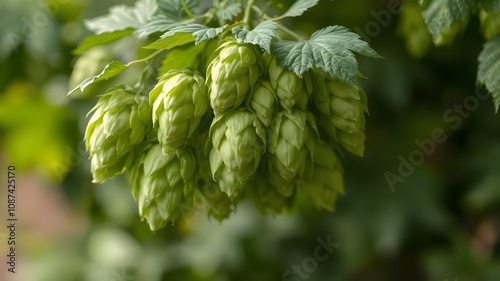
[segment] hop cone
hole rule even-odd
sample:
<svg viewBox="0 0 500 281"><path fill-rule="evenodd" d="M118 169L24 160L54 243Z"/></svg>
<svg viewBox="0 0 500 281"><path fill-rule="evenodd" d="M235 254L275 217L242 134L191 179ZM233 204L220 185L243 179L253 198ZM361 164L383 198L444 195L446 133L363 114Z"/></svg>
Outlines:
<svg viewBox="0 0 500 281"><path fill-rule="evenodd" d="M276 114L271 125L268 148L268 160L270 175L270 181L284 196L290 196L293 192L293 186L297 176L303 172L306 164L306 157L310 147L311 141L310 137L315 134L316 124L311 113L295 108L290 112L282 111Z"/></svg>
<svg viewBox="0 0 500 281"><path fill-rule="evenodd" d="M214 120L210 129L211 149L209 156L210 165L213 179L218 183L220 188L224 192L233 200L243 189L245 185L255 172L260 162L261 156L265 150L265 140L266 138L264 128L258 119L250 112L243 110L233 110L225 115Z"/></svg>
<svg viewBox="0 0 500 281"><path fill-rule="evenodd" d="M267 211L271 211L272 213L279 214L292 205L293 201L292 202L293 196L286 196L282 194L275 188L271 184L266 176L262 174L255 176L255 179L248 184L253 187L248 189L247 188L249 196L253 201L258 210L263 214L267 214Z"/></svg>
<svg viewBox="0 0 500 281"><path fill-rule="evenodd" d="M210 103L216 116L220 114L228 109L237 107L244 101L247 94L251 92L253 86L257 81L262 71L260 54L254 46L232 40L228 40L219 46L211 57L211 61L207 70L207 84L209 88L210 98Z"/></svg>
<svg viewBox="0 0 500 281"><path fill-rule="evenodd" d="M194 184L196 183L194 175L196 164L195 158L192 152L186 148L171 151L168 155L164 155L160 144L153 144L140 153L133 166L130 172L130 178L133 189L134 196L138 202L140 216L148 221L151 230L155 231L164 227L169 221L173 222L181 217L183 208L182 204L192 204L192 195Z"/></svg>
<svg viewBox="0 0 500 281"><path fill-rule="evenodd" d="M361 156L364 154L365 126L365 120L364 113L367 112L367 99L365 94L358 84L359 91L353 86L336 78L325 78L322 76L317 76L314 83L315 89L313 97L313 102L320 113L319 120L319 124L328 134L339 142L345 149L354 154Z"/></svg>
<svg viewBox="0 0 500 281"><path fill-rule="evenodd" d="M118 86L108 90L99 100L93 109L94 113L89 122L87 127L85 136L87 149L90 153L91 158L91 170L94 178L93 182L102 182L107 179L112 178L125 170L125 166L128 155L134 145L141 143L144 139L151 126L150 122L151 116L150 109L146 97L138 95L128 86Z"/></svg>
<svg viewBox="0 0 500 281"><path fill-rule="evenodd" d="M176 149L185 143L199 125L202 117L207 111L209 107L204 78L199 74L186 70L171 70L160 78L160 82L156 86L150 93L150 101L153 111L153 123L158 132L158 139L162 147L163 154L167 154L169 150Z"/></svg>
<svg viewBox="0 0 500 281"><path fill-rule="evenodd" d="M270 82L266 81L261 81L256 84L253 92L248 101L248 106L254 111L256 115L265 127L269 127L270 126L275 107L276 94Z"/></svg>
<svg viewBox="0 0 500 281"><path fill-rule="evenodd" d="M338 155L333 148L323 141L319 139L315 141L312 157L308 157L306 167L301 179L301 188L304 194L312 198L313 202L318 208L322 208L334 212L336 199L338 194L343 192L343 168Z"/></svg>
<svg viewBox="0 0 500 281"><path fill-rule="evenodd" d="M279 104L289 112L295 106L305 110L307 106L308 99L312 92L312 87L309 74L305 73L303 79L291 71L283 69L276 64L275 57L270 61L268 69L270 80L274 88L279 99Z"/></svg>

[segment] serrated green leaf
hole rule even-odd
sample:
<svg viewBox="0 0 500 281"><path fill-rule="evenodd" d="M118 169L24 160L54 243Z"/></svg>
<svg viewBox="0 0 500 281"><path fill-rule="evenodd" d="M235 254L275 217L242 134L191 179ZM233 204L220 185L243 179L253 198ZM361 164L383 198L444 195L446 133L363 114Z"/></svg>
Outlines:
<svg viewBox="0 0 500 281"><path fill-rule="evenodd" d="M232 29L232 31L235 35L236 39L239 39L247 43L258 45L269 53L270 53L271 40L276 36L275 32L278 28L278 24L271 20L262 22L258 25L251 31L243 30L237 27Z"/></svg>
<svg viewBox="0 0 500 281"><path fill-rule="evenodd" d="M294 17L302 15L305 11L314 6L320 1L318 0L298 0L281 16L277 19L281 19L287 17Z"/></svg>
<svg viewBox="0 0 500 281"><path fill-rule="evenodd" d="M423 10L422 14L430 32L435 41L441 33L449 28L453 24L466 18L475 6L474 0L426 0L424 1L420 0Z"/></svg>
<svg viewBox="0 0 500 281"><path fill-rule="evenodd" d="M185 24L185 22L175 18L161 14L155 16L147 23L134 32L140 38L145 38L151 34L158 32L165 32L172 28L176 27L180 25Z"/></svg>
<svg viewBox="0 0 500 281"><path fill-rule="evenodd" d="M216 12L217 16L218 17L224 20L229 20L231 19L240 13L241 13L242 9L241 8L241 3L233 3L228 5L222 9Z"/></svg>
<svg viewBox="0 0 500 281"><path fill-rule="evenodd" d="M500 12L500 1L496 0L481 0L480 3L481 7L488 13L496 13Z"/></svg>
<svg viewBox="0 0 500 281"><path fill-rule="evenodd" d="M313 67L320 68L334 76L357 87L356 78L356 74L358 70L357 61L353 54L355 52L368 57L381 58L366 42L361 40L360 36L341 26L331 26L315 32L308 41L302 42L284 40L271 44L272 54L276 56L277 63L281 67L286 67L300 76Z"/></svg>
<svg viewBox="0 0 500 281"><path fill-rule="evenodd" d="M93 47L101 45L105 45L120 39L125 36L131 34L134 30L130 28L129 29L113 31L113 32L102 33L97 35L86 36L83 40L79 47L72 52L75 56L81 54L85 52Z"/></svg>
<svg viewBox="0 0 500 281"><path fill-rule="evenodd" d="M214 28L210 28L203 25L197 24L189 24L191 25L182 26L174 28L166 33L160 37L160 39L143 48L150 49L169 49L189 43L194 42L198 44L206 40L211 39L215 37L219 34L223 32L227 25L222 27Z"/></svg>
<svg viewBox="0 0 500 281"><path fill-rule="evenodd" d="M110 8L110 13L107 15L95 18L90 20L86 20L85 23L88 29L93 31L97 34L122 30L129 28L137 29L149 22L158 10L158 6L155 0L138 0L134 7L123 5L118 5Z"/></svg>
<svg viewBox="0 0 500 281"><path fill-rule="evenodd" d="M186 14L184 10L184 8L182 4L182 0L157 0L160 9L169 14L175 17L181 18L182 17ZM186 4L186 5L191 12L194 8L195 9L198 5L199 0L185 0Z"/></svg>
<svg viewBox="0 0 500 281"><path fill-rule="evenodd" d="M492 40L488 42L484 45L483 49L478 58L479 62L477 78L478 82L486 86L487 90L489 91L493 98L494 104L497 113L500 105L500 75L499 77L500 69L500 37L497 37Z"/></svg>
<svg viewBox="0 0 500 281"><path fill-rule="evenodd" d="M87 78L83 81L76 87L70 91L65 95L68 96L79 90L83 91L89 86L94 83L112 78L118 75L127 69L131 66L138 63L143 63L148 61L159 53L159 50L151 55L145 58L133 61L126 64L125 65L120 62L116 61L111 62L106 65L102 72L97 75L93 76Z"/></svg>

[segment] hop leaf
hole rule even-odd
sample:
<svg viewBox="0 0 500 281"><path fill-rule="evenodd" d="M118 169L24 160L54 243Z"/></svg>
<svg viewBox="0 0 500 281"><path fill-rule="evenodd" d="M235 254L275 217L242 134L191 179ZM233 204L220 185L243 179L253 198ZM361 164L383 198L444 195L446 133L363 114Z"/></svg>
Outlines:
<svg viewBox="0 0 500 281"><path fill-rule="evenodd" d="M89 150L91 158L91 170L94 177L94 182L102 182L107 179L112 178L124 171L129 153L135 145L141 143L144 139L151 126L151 115L150 108L145 97L138 95L128 86L118 86L108 90L106 94L101 97L92 111L95 111L88 124L85 136L87 149Z"/></svg>
<svg viewBox="0 0 500 281"><path fill-rule="evenodd" d="M262 59L258 51L251 45L237 42L234 40L227 40L218 47L212 56L207 72L207 86L209 87L210 103L216 116L229 109L237 107L244 101L247 94L251 92L254 85L262 73Z"/></svg>
<svg viewBox="0 0 500 281"><path fill-rule="evenodd" d="M270 62L268 70L269 76L278 98L281 106L290 112L293 107L296 106L302 109L306 109L308 100L312 92L312 87L309 74L307 73L301 78L291 71L282 68L277 65L274 57Z"/></svg>
<svg viewBox="0 0 500 281"><path fill-rule="evenodd" d="M233 200L240 194L246 184L254 174L260 162L261 156L265 150L265 143L266 137L264 128L256 116L249 112L244 110L234 110L214 120L210 129L210 147L209 160L213 178L219 185L222 191L224 192Z"/></svg>
<svg viewBox="0 0 500 281"><path fill-rule="evenodd" d="M194 174L196 167L196 162L193 153L188 149L180 149L173 151L167 155L163 155L161 145L157 144L153 144L139 155L130 174L130 180L134 190L134 195L138 203L140 217L147 219L152 232L162 228L169 222L173 222L181 217L182 214L179 205L192 203L193 190L195 182Z"/></svg>
<svg viewBox="0 0 500 281"><path fill-rule="evenodd" d="M367 112L367 101L365 93L359 86L357 88L336 78L332 79L327 76L317 75L314 82L314 94L312 99L319 112L319 126L323 128L327 133L341 144L348 151L356 155L362 156L364 153L364 143L365 137L364 133L365 127L365 120L364 113Z"/></svg>
<svg viewBox="0 0 500 281"><path fill-rule="evenodd" d="M286 67L300 76L304 74L307 70L315 68L320 68L332 75L355 86L356 86L356 74L358 70L357 62L352 52L356 52L363 55L376 58L381 58L368 44L360 39L360 36L341 26L331 26L314 32L308 41L300 42L283 40L272 44L272 52L276 57L278 66L282 67Z"/></svg>
<svg viewBox="0 0 500 281"><path fill-rule="evenodd" d="M485 44L482 51L479 56L479 62L477 78L477 82L485 85L488 90L492 95L495 106L495 110L497 113L500 106L500 77L498 74L500 70L500 37L496 37L496 38L490 41Z"/></svg>
<svg viewBox="0 0 500 281"><path fill-rule="evenodd" d="M298 175L302 174L305 168L306 162L306 157L311 147L312 136L317 135L317 130L314 118L310 112L294 108L291 112L283 111L277 113L274 117L270 128L270 132L268 148L268 161L272 184L285 196L290 196L293 190L293 185Z"/></svg>
<svg viewBox="0 0 500 281"><path fill-rule="evenodd" d="M159 79L161 80L150 93L149 97L153 112L152 116L153 124L158 132L158 139L162 147L163 154L167 154L170 150L178 148L185 143L199 125L202 117L208 111L209 105L204 78L200 75L191 71L185 70L171 70Z"/></svg>
<svg viewBox="0 0 500 281"><path fill-rule="evenodd" d="M233 28L232 31L235 35L235 38L242 40L243 42L258 45L269 53L270 53L271 40L276 36L275 33L278 28L278 24L272 20L268 20L262 22L253 29L254 30L249 31L238 28Z"/></svg>

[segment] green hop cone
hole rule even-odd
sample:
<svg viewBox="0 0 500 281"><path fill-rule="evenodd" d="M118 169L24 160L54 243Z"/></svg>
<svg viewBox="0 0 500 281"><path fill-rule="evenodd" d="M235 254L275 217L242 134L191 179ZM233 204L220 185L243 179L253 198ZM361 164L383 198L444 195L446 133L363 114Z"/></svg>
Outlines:
<svg viewBox="0 0 500 281"><path fill-rule="evenodd" d="M271 123L272 117L274 113L275 107L276 95L274 90L270 82L266 81L259 81L256 85L253 92L249 97L247 104L253 111L265 127L269 127Z"/></svg>
<svg viewBox="0 0 500 281"><path fill-rule="evenodd" d="M220 189L228 195L233 200L241 193L245 185L253 176L259 165L261 157L265 149L265 144L266 136L264 127L255 115L248 111L244 110L236 109L218 118L214 119L210 131L210 139L211 143L206 147L210 149L209 156L210 166L213 178L219 185Z"/></svg>
<svg viewBox="0 0 500 281"><path fill-rule="evenodd" d="M363 156L364 152L365 131L365 118L364 114L368 112L366 95L358 83L358 89L350 84L338 79L317 75L314 82L315 91L312 99L316 107L320 113L318 125L322 128L348 151L356 155Z"/></svg>
<svg viewBox="0 0 500 281"><path fill-rule="evenodd" d="M181 218L185 209L186 205L192 204L193 190L196 181L194 174L196 167L196 161L194 156L190 149L184 148L171 151L168 155L164 155L160 144L153 144L143 150L135 160L129 174L134 196L138 202L139 212L140 216L147 220L152 231L158 230L164 227L168 222L172 222Z"/></svg>
<svg viewBox="0 0 500 281"><path fill-rule="evenodd" d="M232 40L225 40L216 50L212 55L210 59L210 63L207 70L207 86L209 87L210 103L216 116L229 109L238 107L245 99L247 94L251 92L254 85L262 73L262 59L260 54L254 46L240 42Z"/></svg>
<svg viewBox="0 0 500 281"><path fill-rule="evenodd" d="M268 162L271 184L277 188L279 192L286 196L290 196L293 192L294 182L303 172L305 168L307 155L311 147L312 136L317 135L317 130L315 121L313 116L310 112L295 108L291 112L283 111L277 113L274 117L270 128L268 148Z"/></svg>
<svg viewBox="0 0 500 281"><path fill-rule="evenodd" d="M490 40L497 36L500 32L500 13L486 13L482 8L479 13L479 16L481 25L481 29L486 40Z"/></svg>
<svg viewBox="0 0 500 281"><path fill-rule="evenodd" d="M207 112L209 105L204 78L198 74L188 70L171 70L159 79L161 80L150 93L149 97L153 112L152 117L153 123L158 133L158 139L162 147L163 154L167 154L169 150L176 149L183 145L193 133L200 123L202 117Z"/></svg>
<svg viewBox="0 0 500 281"><path fill-rule="evenodd" d="M265 214L269 211L275 214L281 214L284 210L288 209L292 206L293 200L293 196L286 196L280 193L268 180L265 174L261 173L254 178L249 184L252 188L247 189L249 197L251 198L259 212Z"/></svg>
<svg viewBox="0 0 500 281"><path fill-rule="evenodd" d="M87 149L90 153L91 158L91 170L94 178L93 182L101 182L114 177L125 170L127 159L132 148L144 140L151 127L151 114L149 105L146 97L137 95L133 89L127 86L122 85L109 89L106 94L102 95L96 105L89 113L95 111L88 123L85 136Z"/></svg>
<svg viewBox="0 0 500 281"><path fill-rule="evenodd" d="M308 99L312 92L311 79L309 73L304 73L304 77L299 77L293 72L282 68L277 65L275 58L271 58L268 69L269 77L274 89L276 90L276 94L279 100L280 105L289 112L295 106L305 110L307 106Z"/></svg>
<svg viewBox="0 0 500 281"><path fill-rule="evenodd" d="M343 192L343 167L338 153L329 145L325 142L319 139L317 139L314 144L314 150L312 157L308 157L306 168L301 179L300 184L302 192L307 196L311 197L316 207L330 211L335 211L335 204L338 194Z"/></svg>

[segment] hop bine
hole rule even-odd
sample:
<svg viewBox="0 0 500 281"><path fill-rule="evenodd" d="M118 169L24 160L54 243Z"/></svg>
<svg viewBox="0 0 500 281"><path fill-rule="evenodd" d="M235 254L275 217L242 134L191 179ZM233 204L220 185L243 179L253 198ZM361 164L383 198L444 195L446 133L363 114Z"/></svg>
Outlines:
<svg viewBox="0 0 500 281"><path fill-rule="evenodd" d="M215 118L210 129L210 139L211 143L206 148L210 149L209 156L210 166L213 178L219 185L220 189L228 195L233 200L240 194L246 184L253 176L259 165L261 157L265 149L266 134L263 126L258 119L251 112L244 110L238 109L230 112L218 118Z"/></svg>
<svg viewBox="0 0 500 281"><path fill-rule="evenodd" d="M232 39L227 39L221 44L212 55L210 61L207 71L207 84L209 88L210 102L216 116L229 109L238 107L245 99L247 94L251 92L254 85L262 73L262 59L261 55L254 46L236 41Z"/></svg>
<svg viewBox="0 0 500 281"><path fill-rule="evenodd" d="M286 196L290 196L293 192L293 188L298 176L302 174L305 168L307 154L312 147L312 137L317 135L316 123L311 112L295 108L290 111L292 112L282 111L277 113L274 117L270 128L270 132L268 148L268 161L270 176L270 182L277 188L279 192Z"/></svg>
<svg viewBox="0 0 500 281"><path fill-rule="evenodd" d="M168 155L164 155L160 144L150 144L143 149L138 155L129 174L134 196L138 202L140 216L148 221L150 228L154 231L162 228L169 222L173 222L182 216L182 204L192 205L194 184L196 183L195 173L196 165L196 161L194 156L190 149L184 148L170 151Z"/></svg>
<svg viewBox="0 0 500 281"><path fill-rule="evenodd" d="M300 77L291 71L282 68L277 65L275 58L271 58L269 64L268 71L271 83L275 90L281 106L290 113L294 106L298 107L305 110L307 106L308 100L312 92L312 87L310 74L305 72L303 77Z"/></svg>
<svg viewBox="0 0 500 281"><path fill-rule="evenodd" d="M176 149L183 145L193 133L200 123L202 117L208 111L209 105L204 79L200 74L187 70L171 70L159 79L161 80L150 93L149 97L153 112L152 117L153 123L158 133L158 139L162 147L163 154L167 154L171 150Z"/></svg>
<svg viewBox="0 0 500 281"><path fill-rule="evenodd" d="M365 131L365 118L364 114L368 112L366 95L358 83L358 88L351 85L336 78L332 78L319 75L315 77L314 83L315 91L312 99L319 112L319 126L322 128L348 151L359 156L363 156L364 152Z"/></svg>
<svg viewBox="0 0 500 281"><path fill-rule="evenodd" d="M317 208L322 208L331 211L335 211L335 204L338 194L343 192L343 169L339 154L335 151L331 145L319 139L315 139L313 153L307 159L307 164L301 179L300 184L303 194L310 197L313 201Z"/></svg>
<svg viewBox="0 0 500 281"><path fill-rule="evenodd" d="M91 170L94 178L93 182L101 182L114 177L124 171L129 154L133 147L143 141L151 126L151 113L146 97L136 94L132 88L123 85L109 89L99 100L96 105L89 113L94 112L88 124L85 136L87 149L90 153L91 158Z"/></svg>

